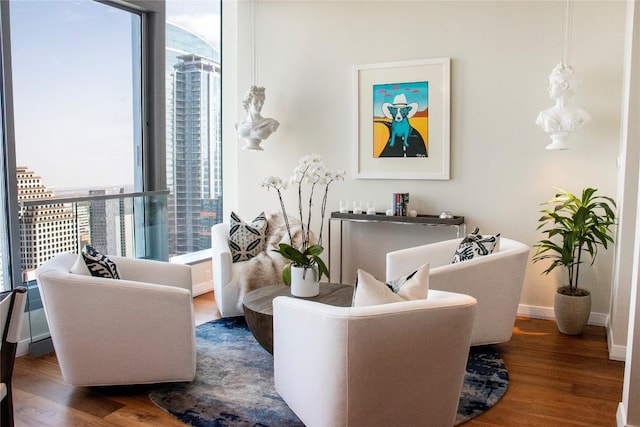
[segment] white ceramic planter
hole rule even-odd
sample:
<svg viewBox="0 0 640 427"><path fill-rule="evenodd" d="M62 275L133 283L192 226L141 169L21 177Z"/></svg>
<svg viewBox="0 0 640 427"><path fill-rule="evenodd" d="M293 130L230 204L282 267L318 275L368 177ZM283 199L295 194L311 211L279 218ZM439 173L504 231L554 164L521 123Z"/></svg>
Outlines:
<svg viewBox="0 0 640 427"><path fill-rule="evenodd" d="M554 302L554 312L558 328L560 332L569 335L581 335L589 317L591 308L591 295L583 296L570 296L561 294L556 291Z"/></svg>
<svg viewBox="0 0 640 427"><path fill-rule="evenodd" d="M317 268L306 268L291 266L291 295L298 297L311 297L319 295L319 287L318 272Z"/></svg>

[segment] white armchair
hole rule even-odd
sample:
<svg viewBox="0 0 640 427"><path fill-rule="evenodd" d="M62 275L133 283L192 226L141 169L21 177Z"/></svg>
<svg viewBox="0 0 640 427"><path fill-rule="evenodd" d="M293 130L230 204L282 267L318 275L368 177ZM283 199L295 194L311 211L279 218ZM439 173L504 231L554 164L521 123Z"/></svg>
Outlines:
<svg viewBox="0 0 640 427"><path fill-rule="evenodd" d="M280 213L267 215L266 249L249 260L234 263L229 245L229 226L226 222L213 225L211 230L212 244L212 259L215 301L222 317L244 316L241 300L244 294L260 287L278 284L282 283L281 275L282 269L286 263L286 259L272 249L277 249L279 243L284 242L289 243L288 234ZM299 222L290 218L289 220L294 241L299 241L301 234Z"/></svg>
<svg viewBox="0 0 640 427"><path fill-rule="evenodd" d="M390 252L386 255L386 278L390 280L408 274L426 262L430 263L429 288L470 295L477 299L478 307L471 339L472 346L505 342L511 338L521 294L530 247L524 244L501 236L499 249L492 254L453 264L452 258L462 239L456 239Z"/></svg>
<svg viewBox="0 0 640 427"><path fill-rule="evenodd" d="M196 362L194 320L191 289L191 272L189 267L172 263L110 256L120 271L121 279L110 279L69 273L78 255L69 253L55 256L35 271L54 346L64 380L70 384L78 386L95 386L190 381L194 378Z"/></svg>
<svg viewBox="0 0 640 427"><path fill-rule="evenodd" d="M276 390L307 427L403 426L451 427L454 423L464 376L476 303L475 299L466 295L431 290L427 299L363 307L336 307L297 298L279 297L274 300L274 374Z"/></svg>

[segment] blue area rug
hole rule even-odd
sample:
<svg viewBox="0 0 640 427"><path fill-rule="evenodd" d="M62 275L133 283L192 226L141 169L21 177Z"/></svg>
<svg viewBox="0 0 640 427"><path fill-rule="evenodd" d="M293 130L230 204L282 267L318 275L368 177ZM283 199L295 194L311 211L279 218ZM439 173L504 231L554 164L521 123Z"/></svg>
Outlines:
<svg viewBox="0 0 640 427"><path fill-rule="evenodd" d="M163 384L154 388L149 395L152 401L185 424L201 427L273 427L304 426L275 391L273 379L273 357L260 346L247 328L243 317L216 320L202 325L196 328L197 368L195 381L188 383ZM495 404L506 392L509 380L508 373L500 356L490 345L471 348L455 426L477 416Z"/></svg>

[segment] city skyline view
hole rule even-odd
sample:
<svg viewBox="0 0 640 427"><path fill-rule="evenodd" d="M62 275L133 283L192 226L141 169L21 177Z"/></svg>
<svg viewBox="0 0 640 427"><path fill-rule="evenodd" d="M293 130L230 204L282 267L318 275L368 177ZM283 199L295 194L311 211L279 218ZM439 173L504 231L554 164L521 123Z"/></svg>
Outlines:
<svg viewBox="0 0 640 427"><path fill-rule="evenodd" d="M132 75L132 19L130 13L87 0L75 1L68 0L54 1L13 0L11 4L11 24L16 147L17 166L27 167L40 176L47 187L63 192L70 190L119 187L133 188L134 170ZM197 34L219 51L220 23L217 2L192 0L168 0L166 4L166 20ZM65 152L66 161L62 168L58 162L50 162L50 155L59 151Z"/></svg>
<svg viewBox="0 0 640 427"><path fill-rule="evenodd" d="M134 185L141 166L137 157L141 137L134 135L141 121L139 100L134 95L139 84L140 52L136 52L142 24L138 15L89 0L48 2L18 0L11 9L17 166L29 169L56 198L140 191ZM166 70L166 160L167 216L169 254L174 255L196 251L210 247L210 226L220 221L222 211L219 109L220 79L219 30L219 1L167 1ZM50 158L59 152L64 152L63 161L51 162Z"/></svg>

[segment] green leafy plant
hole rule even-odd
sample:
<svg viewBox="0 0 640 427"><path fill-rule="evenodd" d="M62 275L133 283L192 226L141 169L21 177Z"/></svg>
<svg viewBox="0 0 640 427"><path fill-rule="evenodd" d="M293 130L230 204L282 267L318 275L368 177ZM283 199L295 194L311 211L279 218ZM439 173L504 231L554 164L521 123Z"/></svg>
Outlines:
<svg viewBox="0 0 640 427"><path fill-rule="evenodd" d="M580 267L583 262L583 255L589 255L593 264L597 255L599 246L607 248L609 243L613 243L613 233L612 228L615 224L615 201L609 197L596 195L597 190L592 188L584 188L580 198L562 189L551 199L541 205L551 205L551 208L541 210L543 216L539 218L540 225L536 228L548 236L534 245L537 249L532 261L552 260L551 264L543 273L548 274L557 267L567 268L569 284L558 288L559 293L576 296L588 295L588 291L579 287L579 279Z"/></svg>
<svg viewBox="0 0 640 427"><path fill-rule="evenodd" d="M345 172L341 170L332 171L327 169L322 161L321 157L315 154L302 156L289 182L297 187L298 195L298 211L302 234L302 241L299 247L294 246L289 219L282 196L282 191L287 189L287 183L278 177L271 176L264 178L260 186L277 191L290 243L280 243L277 252L290 261L285 266L282 273L283 282L289 287L291 283L291 266L301 267L305 269L304 275L311 268L318 267L319 281L324 274L329 280L329 272L327 267L320 255L324 250L322 243L322 237L329 185L335 181L344 179ZM323 189L320 213L320 230L317 243L312 242L311 222L314 197L318 188ZM308 187L308 196L304 191L305 183ZM307 201L306 210L304 205L303 201Z"/></svg>

